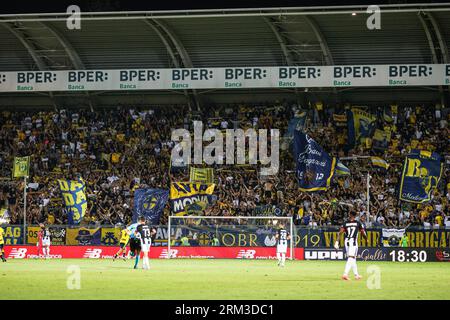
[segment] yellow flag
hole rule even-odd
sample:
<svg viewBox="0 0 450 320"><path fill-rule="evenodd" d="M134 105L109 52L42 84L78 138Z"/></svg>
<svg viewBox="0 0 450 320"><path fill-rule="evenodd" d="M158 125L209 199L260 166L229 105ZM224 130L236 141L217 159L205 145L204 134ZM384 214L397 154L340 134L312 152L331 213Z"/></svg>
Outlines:
<svg viewBox="0 0 450 320"><path fill-rule="evenodd" d="M29 175L29 170L30 158L31 157L28 156L24 157L16 157L14 158L13 171L13 177L15 178L24 177Z"/></svg>

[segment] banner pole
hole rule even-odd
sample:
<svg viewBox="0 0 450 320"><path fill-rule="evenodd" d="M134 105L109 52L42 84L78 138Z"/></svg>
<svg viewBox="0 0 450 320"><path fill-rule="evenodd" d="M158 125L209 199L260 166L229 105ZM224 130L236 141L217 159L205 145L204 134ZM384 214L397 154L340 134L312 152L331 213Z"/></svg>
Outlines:
<svg viewBox="0 0 450 320"><path fill-rule="evenodd" d="M23 214L24 218L23 225L23 233L22 231L23 237L23 243L25 246L26 242L26 228L27 224L26 219L27 201L27 176L24 176L24 199Z"/></svg>
<svg viewBox="0 0 450 320"><path fill-rule="evenodd" d="M367 176L367 205L366 220L366 224L369 223L370 215L370 174L368 171Z"/></svg>
<svg viewBox="0 0 450 320"><path fill-rule="evenodd" d="M168 252L167 256L169 260L171 257L169 256L171 256L170 252L171 248L171 216L169 212L168 227L168 233L167 231L168 237Z"/></svg>
<svg viewBox="0 0 450 320"><path fill-rule="evenodd" d="M295 242L295 238L293 234L293 216L291 216L290 219L290 233L291 237L290 244L290 260L294 260L293 253L293 245Z"/></svg>

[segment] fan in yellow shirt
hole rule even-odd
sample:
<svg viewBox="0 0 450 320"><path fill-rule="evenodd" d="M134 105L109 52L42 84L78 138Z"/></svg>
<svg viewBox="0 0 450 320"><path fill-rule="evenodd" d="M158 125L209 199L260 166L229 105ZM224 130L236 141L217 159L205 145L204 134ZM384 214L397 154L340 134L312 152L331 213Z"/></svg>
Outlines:
<svg viewBox="0 0 450 320"><path fill-rule="evenodd" d="M0 227L0 255L3 262L6 262L5 254L4 249L4 236L5 232L3 228Z"/></svg>

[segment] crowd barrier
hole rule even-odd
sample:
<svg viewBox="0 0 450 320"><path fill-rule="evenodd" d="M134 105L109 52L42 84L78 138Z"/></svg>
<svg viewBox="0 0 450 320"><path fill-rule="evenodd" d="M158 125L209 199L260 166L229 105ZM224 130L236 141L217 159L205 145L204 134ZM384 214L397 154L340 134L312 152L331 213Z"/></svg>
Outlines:
<svg viewBox="0 0 450 320"><path fill-rule="evenodd" d="M188 235L190 246L209 246L215 241L217 246L230 247L273 247L276 243L275 237L276 229L266 226L249 225L245 226L177 226L172 228L171 234L175 235L176 242L172 246L177 246L182 235ZM113 226L91 227L55 226L50 227L52 245L110 246L117 246L120 239L120 229ZM319 248L331 248L337 239L343 247L343 235L339 238L339 231L337 227L317 228L308 228L296 226L293 230L295 242L295 247L300 248L314 247ZM408 228L406 232L409 247L422 248L450 248L450 229L438 229ZM5 244L9 245L28 244L36 244L39 226L28 226L24 237L23 226L12 225L3 227L5 231ZM382 229L367 229L368 241L359 237L358 241L359 247L383 247ZM157 232L154 242L154 246L167 246L167 226L156 226Z"/></svg>

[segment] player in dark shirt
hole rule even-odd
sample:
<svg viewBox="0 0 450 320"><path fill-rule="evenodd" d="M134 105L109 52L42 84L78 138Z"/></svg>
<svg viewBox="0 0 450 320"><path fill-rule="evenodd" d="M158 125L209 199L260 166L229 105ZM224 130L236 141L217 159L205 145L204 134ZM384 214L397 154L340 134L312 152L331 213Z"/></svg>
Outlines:
<svg viewBox="0 0 450 320"><path fill-rule="evenodd" d="M150 227L146 224L146 220L145 217L140 217L139 220L139 224L136 229L135 233L137 238L140 239L141 246L141 250L143 253L143 269L149 269L150 267L149 265L148 254L150 250L153 235L156 234L156 230L154 228L150 229ZM136 269L137 265L135 265Z"/></svg>
<svg viewBox="0 0 450 320"><path fill-rule="evenodd" d="M348 275L350 269L353 269L356 281L362 278L358 273L356 262L356 260L358 249L358 245L357 241L359 232L361 232L362 236L367 240L367 236L364 225L360 222L356 220L356 212L349 212L349 220L345 222L341 227L339 233L339 238L342 233L344 233L345 241L345 248L347 255L347 261L342 279L345 280L349 280ZM336 241L335 246L336 250L339 249L339 241Z"/></svg>
<svg viewBox="0 0 450 320"><path fill-rule="evenodd" d="M283 225L280 225L280 228L275 236L277 241L277 252L278 266L284 267L285 263L286 255L287 250L288 240L290 240L290 236L286 229L285 229Z"/></svg>

